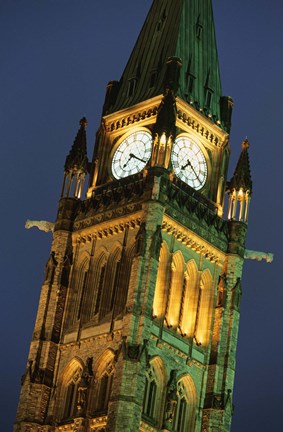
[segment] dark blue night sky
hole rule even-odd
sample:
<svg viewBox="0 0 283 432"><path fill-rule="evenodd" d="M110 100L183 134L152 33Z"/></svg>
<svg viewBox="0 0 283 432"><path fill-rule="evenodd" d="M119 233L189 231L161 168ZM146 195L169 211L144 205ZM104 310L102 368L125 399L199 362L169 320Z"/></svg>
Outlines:
<svg viewBox="0 0 283 432"><path fill-rule="evenodd" d="M20 378L24 371L42 282L44 266L49 255L51 235L34 229L27 231L24 227L26 218L54 221L62 183L65 158L75 137L81 116L88 117L88 151L91 158L96 130L98 126L107 82L113 79L119 79L152 0L110 0L103 2L96 0L0 0L1 101L0 112L2 182L1 193L1 224L2 232L1 251L2 299L1 312L0 431L8 432L12 429L20 387ZM232 96L235 102L231 138L231 176L241 149L241 141L247 136L251 143L250 156L254 190L251 205L247 248L273 252L276 258L272 264L250 261L245 262L235 392L234 396L235 410L232 432L261 432L282 430L283 372L282 362L283 350L282 338L283 318L282 253L283 115L283 49L283 4L281 0L213 0L223 89L223 94Z"/></svg>

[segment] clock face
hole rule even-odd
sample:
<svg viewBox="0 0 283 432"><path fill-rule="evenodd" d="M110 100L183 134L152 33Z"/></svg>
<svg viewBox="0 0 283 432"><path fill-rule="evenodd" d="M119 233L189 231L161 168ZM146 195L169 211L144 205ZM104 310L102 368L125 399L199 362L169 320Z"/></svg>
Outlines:
<svg viewBox="0 0 283 432"><path fill-rule="evenodd" d="M143 170L146 165L151 157L152 149L152 137L150 133L143 130L133 133L125 138L120 144L114 154L112 161L112 173L114 178L118 179L126 177L137 173Z"/></svg>
<svg viewBox="0 0 283 432"><path fill-rule="evenodd" d="M197 144L187 136L179 136L176 140L173 146L171 156L172 165L175 173L181 180L196 190L200 190L204 185L206 181L207 177L207 163L204 155L201 149L198 144Z"/></svg>

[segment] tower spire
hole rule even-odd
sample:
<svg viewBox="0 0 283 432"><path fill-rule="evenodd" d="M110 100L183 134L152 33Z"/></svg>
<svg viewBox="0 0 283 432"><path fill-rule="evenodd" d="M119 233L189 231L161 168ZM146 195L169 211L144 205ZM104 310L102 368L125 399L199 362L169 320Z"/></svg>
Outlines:
<svg viewBox="0 0 283 432"><path fill-rule="evenodd" d="M163 86L167 68L166 63L169 58L176 57L181 59L183 65L180 72L179 85L175 95L191 104L217 124L221 124L221 117L223 117L223 129L230 127L225 122L227 115L226 110L232 108L225 108L227 104L223 105L219 65L211 0L154 0L148 15L121 79L116 85L115 101L112 97L112 106L107 107L109 113L122 109L163 93Z"/></svg>
<svg viewBox="0 0 283 432"><path fill-rule="evenodd" d="M86 138L86 134L87 120L84 116L80 121L80 127L77 134L72 147L69 154L66 159L65 166L65 170L64 181L62 191L62 197L69 197L71 193L75 198L81 198L82 191L85 177L88 171L87 143ZM73 195L71 191L73 185L74 186ZM72 181L76 179L75 183Z"/></svg>
<svg viewBox="0 0 283 432"><path fill-rule="evenodd" d="M86 128L88 123L86 118L84 116L80 121L80 127L77 134L70 152L66 159L65 166L65 171L78 171L86 173L88 165L87 151L86 132Z"/></svg>

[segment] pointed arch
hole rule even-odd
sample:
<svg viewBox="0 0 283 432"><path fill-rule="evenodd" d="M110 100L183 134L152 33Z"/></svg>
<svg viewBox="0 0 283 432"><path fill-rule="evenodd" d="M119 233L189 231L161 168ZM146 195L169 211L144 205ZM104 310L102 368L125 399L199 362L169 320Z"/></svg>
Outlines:
<svg viewBox="0 0 283 432"><path fill-rule="evenodd" d="M59 420L65 420L73 418L76 414L77 406L77 399L78 387L80 382L84 364L82 360L76 357L67 364L62 373L61 378L60 388L59 395L59 403L56 405L60 408L57 414Z"/></svg>
<svg viewBox="0 0 283 432"><path fill-rule="evenodd" d="M199 307L196 326L196 332L195 334L197 341L203 345L207 345L209 342L211 325L213 308L213 300L214 296L213 287L213 279L208 268L201 274L200 285Z"/></svg>
<svg viewBox="0 0 283 432"><path fill-rule="evenodd" d="M162 417L164 401L165 394L166 378L166 374L164 364L161 358L156 356L150 360L148 368L146 372L146 380L144 394L142 413L146 421L148 418L151 422L154 421L157 425L162 421Z"/></svg>
<svg viewBox="0 0 283 432"><path fill-rule="evenodd" d="M116 254L120 252L121 252L122 247L122 243L120 241L116 240L112 245L112 246L109 251L109 255L112 256L116 253Z"/></svg>
<svg viewBox="0 0 283 432"><path fill-rule="evenodd" d="M115 317L123 312L125 308L127 300L129 284L131 273L132 264L134 256L135 248L136 245L134 240L126 250L123 250L121 257L121 262L119 271L119 275L117 276L116 299L114 307L115 308L113 316Z"/></svg>
<svg viewBox="0 0 283 432"><path fill-rule="evenodd" d="M82 310L82 305L83 293L86 286L89 267L89 260L90 256L87 252L83 252L82 256L75 266L71 284L70 288L69 305L68 307L69 315L67 319L67 327L74 325L80 319Z"/></svg>
<svg viewBox="0 0 283 432"><path fill-rule="evenodd" d="M180 308L182 296L183 289L184 273L184 264L185 264L182 252L178 251L174 253L172 261L171 269L170 288L169 293L168 308L166 318L167 322L170 327L177 328L179 324L180 312Z"/></svg>
<svg viewBox="0 0 283 432"><path fill-rule="evenodd" d="M76 267L79 268L83 265L84 265L85 262L89 263L90 255L88 251L83 251L81 255L78 259L77 262Z"/></svg>
<svg viewBox="0 0 283 432"><path fill-rule="evenodd" d="M111 394L114 374L115 370L115 366L114 362L115 356L112 350L108 349L103 353L95 363L94 368L94 382L91 390L90 397L90 402L89 411L91 415L96 414L106 414Z"/></svg>
<svg viewBox="0 0 283 432"><path fill-rule="evenodd" d="M169 250L166 241L163 241L160 252L159 261L155 291L154 297L153 308L153 316L159 318L163 318L165 315L166 307L166 303L168 288L168 272L169 254Z"/></svg>
<svg viewBox="0 0 283 432"><path fill-rule="evenodd" d="M119 280L121 263L121 256L122 246L119 242L115 242L110 253L105 269L105 276L99 309L99 318L101 319L108 313L113 310L114 305L116 298L117 288Z"/></svg>
<svg viewBox="0 0 283 432"><path fill-rule="evenodd" d="M99 377L103 372L106 364L107 364L111 361L114 361L115 355L114 351L110 348L108 348L101 354L95 362L93 366L93 367L95 378Z"/></svg>
<svg viewBox="0 0 283 432"><path fill-rule="evenodd" d="M193 380L190 375L186 374L177 381L176 392L177 402L174 414L173 428L174 432L193 432L195 428L195 421L197 398L197 394L195 385Z"/></svg>
<svg viewBox="0 0 283 432"><path fill-rule="evenodd" d="M80 369L82 371L84 367L84 362L78 357L74 357L64 368L61 375L61 382L65 384L67 383L74 374L76 371Z"/></svg>
<svg viewBox="0 0 283 432"><path fill-rule="evenodd" d="M199 292L198 275L198 269L195 261L192 258L187 264L185 273L184 288L184 292L182 304L182 310L180 322L181 333L189 337L194 337L195 324L197 312Z"/></svg>
<svg viewBox="0 0 283 432"><path fill-rule="evenodd" d="M94 316L98 313L105 280L106 266L109 254L105 247L101 247L95 255L90 270L90 274L88 279L87 294L85 297L84 306L84 321L86 322L90 320Z"/></svg>

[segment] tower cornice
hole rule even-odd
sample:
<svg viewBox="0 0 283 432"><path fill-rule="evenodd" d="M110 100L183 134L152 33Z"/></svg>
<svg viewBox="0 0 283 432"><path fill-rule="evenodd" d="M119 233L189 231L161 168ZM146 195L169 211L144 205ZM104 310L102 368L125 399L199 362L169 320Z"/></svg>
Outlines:
<svg viewBox="0 0 283 432"><path fill-rule="evenodd" d="M73 238L73 244L82 243L86 243L90 242L95 238L98 240L105 238L114 236L124 231L127 226L131 229L133 229L140 226L142 218L142 212L140 211L128 216L124 215L111 221L103 220L86 219L82 222L75 223L75 227L80 229L74 233ZM88 229L87 226L91 226Z"/></svg>
<svg viewBox="0 0 283 432"><path fill-rule="evenodd" d="M177 241L185 245L189 248L194 250L198 253L205 255L207 259L211 260L212 262L216 262L219 266L223 266L225 260L226 254L215 246L196 233L190 229L166 214L165 213L163 220L162 230L170 235L174 235Z"/></svg>
<svg viewBox="0 0 283 432"><path fill-rule="evenodd" d="M151 125L155 123L159 106L162 100L163 96L162 94L130 107L105 116L104 115L103 120L106 132L111 133L113 137L121 135L121 133L126 132L134 127L142 127ZM200 138L205 138L205 142L211 145L221 148L227 145L229 138L229 134L221 128L221 124L214 124L211 118L205 116L202 112L198 111L191 105L182 100L182 99L178 97L176 98L177 110L177 120L176 125L181 129L185 129L190 130L197 134Z"/></svg>
<svg viewBox="0 0 283 432"><path fill-rule="evenodd" d="M139 103L127 108L105 116L103 118L104 123L106 132L111 133L115 138L115 135L120 135L121 131L125 131L136 126L141 127L150 125L155 123L158 109L163 97L162 94L155 97Z"/></svg>
<svg viewBox="0 0 283 432"><path fill-rule="evenodd" d="M176 125L181 129L187 128L203 138L205 138L205 142L221 148L222 147L226 146L229 140L229 134L220 127L220 124L214 124L211 119L206 117L203 113L198 111L191 105L183 101L181 98L177 97L176 99L177 107L177 118Z"/></svg>

